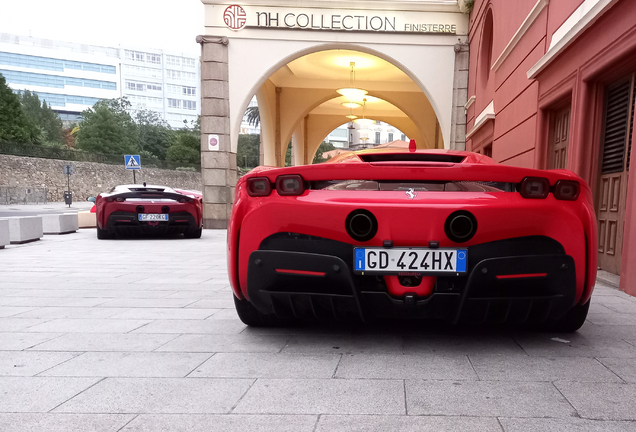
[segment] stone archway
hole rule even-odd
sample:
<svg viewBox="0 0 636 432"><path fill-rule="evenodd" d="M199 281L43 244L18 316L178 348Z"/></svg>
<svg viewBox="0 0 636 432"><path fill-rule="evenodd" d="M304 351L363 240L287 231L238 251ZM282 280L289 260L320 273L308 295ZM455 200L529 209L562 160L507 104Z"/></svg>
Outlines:
<svg viewBox="0 0 636 432"><path fill-rule="evenodd" d="M202 0L206 6L206 33L219 36L201 36L197 39L202 45L202 167L204 187L204 225L208 228L224 228L229 217L236 179L235 155L242 115L254 94L259 101L265 165L283 165L286 143L293 137L298 161L307 163L323 136L313 125L337 123L341 112L325 113L326 107L339 103L336 89L348 83L348 67L326 66L325 60L345 52L376 63L377 79L367 78L363 67L356 68L356 80L363 82L370 96L396 108L404 118L402 128L410 130L420 147L462 148L464 140L460 130L465 127L465 116L460 108L466 101L465 80L468 59L465 47L469 17L460 13L457 5L409 5L405 11L397 12L381 9L354 12L334 8L324 9L326 2L321 0L304 2L308 7L292 9L285 1L272 1L272 6L248 5L229 6L213 0ZM284 17L300 15L322 20L322 27L303 26ZM350 27L354 15L359 17L360 28ZM365 15L374 28L363 28ZM377 120L389 119L388 113L375 115ZM391 123L401 123L400 118L390 118ZM342 29L342 20L349 24ZM414 25L409 22L430 23Z"/></svg>

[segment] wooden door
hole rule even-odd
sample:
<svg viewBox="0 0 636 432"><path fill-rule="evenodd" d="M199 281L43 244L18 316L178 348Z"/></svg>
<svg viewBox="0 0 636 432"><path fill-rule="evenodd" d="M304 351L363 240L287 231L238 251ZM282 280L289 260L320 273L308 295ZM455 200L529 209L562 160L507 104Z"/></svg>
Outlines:
<svg viewBox="0 0 636 432"><path fill-rule="evenodd" d="M606 93L600 174L600 178L597 193L597 213L599 238L598 249L598 264L599 268L616 274L620 273L622 250L622 245L628 176L634 115L634 75L629 78L607 87Z"/></svg>
<svg viewBox="0 0 636 432"><path fill-rule="evenodd" d="M571 107L557 111L554 111L552 118L549 139L549 160L548 169L565 169L567 165L567 156L569 141L570 117L571 111Z"/></svg>

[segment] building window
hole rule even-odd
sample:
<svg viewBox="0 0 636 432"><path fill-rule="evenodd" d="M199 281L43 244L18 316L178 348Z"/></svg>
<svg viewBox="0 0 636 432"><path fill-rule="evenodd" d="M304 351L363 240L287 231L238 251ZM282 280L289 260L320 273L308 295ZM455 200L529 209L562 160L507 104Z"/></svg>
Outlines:
<svg viewBox="0 0 636 432"><path fill-rule="evenodd" d="M182 94L188 96L196 96L196 87L191 87L183 86L182 89Z"/></svg>
<svg viewBox="0 0 636 432"><path fill-rule="evenodd" d="M181 100L168 98L168 107L171 108L180 108L180 104Z"/></svg>
<svg viewBox="0 0 636 432"><path fill-rule="evenodd" d="M145 62L146 60L146 54L142 52L137 51L125 50L125 59L128 60L139 62Z"/></svg>
<svg viewBox="0 0 636 432"><path fill-rule="evenodd" d="M183 100L182 102L183 104L183 109L192 110L196 110L196 101Z"/></svg>
<svg viewBox="0 0 636 432"><path fill-rule="evenodd" d="M153 78L157 78L162 79L162 73L161 69L149 68L131 65L123 65L127 73L131 75L141 76L146 77Z"/></svg>
<svg viewBox="0 0 636 432"><path fill-rule="evenodd" d="M401 134L401 139L402 141L406 141L406 137L405 134Z"/></svg>
<svg viewBox="0 0 636 432"><path fill-rule="evenodd" d="M64 88L67 86L73 86L94 88L110 90L117 90L117 86L114 82L77 78L49 75L27 72L4 70L0 69L0 74L3 75L8 83L41 86L41 87Z"/></svg>
<svg viewBox="0 0 636 432"><path fill-rule="evenodd" d="M481 71L480 75L484 86L488 82L490 71L492 64L493 36L493 15L491 9L487 13L482 33L480 52L480 58L479 67Z"/></svg>
<svg viewBox="0 0 636 432"><path fill-rule="evenodd" d="M0 64L29 68L56 71L63 71L66 69L72 69L111 74L116 74L116 67L114 66L57 59L19 54L0 52Z"/></svg>
<svg viewBox="0 0 636 432"><path fill-rule="evenodd" d="M388 142L392 142L393 140L393 133L388 133Z"/></svg>
<svg viewBox="0 0 636 432"><path fill-rule="evenodd" d="M166 55L166 64L172 66L181 66L181 61L180 57L173 56L169 55Z"/></svg>
<svg viewBox="0 0 636 432"><path fill-rule="evenodd" d="M183 58L183 64L185 67L194 68L195 68L195 59L189 58Z"/></svg>
<svg viewBox="0 0 636 432"><path fill-rule="evenodd" d="M181 80L181 72L179 71L167 69L166 72L168 78L171 79L177 80Z"/></svg>
<svg viewBox="0 0 636 432"><path fill-rule="evenodd" d="M47 102L47 104L51 106L55 106L64 107L67 103L83 105L91 106L100 100L97 98L78 96L71 96L38 92L32 92L38 95L39 99Z"/></svg>
<svg viewBox="0 0 636 432"><path fill-rule="evenodd" d="M490 145L485 146L483 150L483 154L488 157L492 158L492 144L488 144Z"/></svg>
<svg viewBox="0 0 636 432"><path fill-rule="evenodd" d="M380 139L381 133L379 132L375 132L375 144L380 144Z"/></svg>
<svg viewBox="0 0 636 432"><path fill-rule="evenodd" d="M187 72L183 72L183 78L185 81L196 82L196 75L195 73Z"/></svg>
<svg viewBox="0 0 636 432"><path fill-rule="evenodd" d="M148 63L157 64L161 64L161 55L157 54L146 54L146 59Z"/></svg>

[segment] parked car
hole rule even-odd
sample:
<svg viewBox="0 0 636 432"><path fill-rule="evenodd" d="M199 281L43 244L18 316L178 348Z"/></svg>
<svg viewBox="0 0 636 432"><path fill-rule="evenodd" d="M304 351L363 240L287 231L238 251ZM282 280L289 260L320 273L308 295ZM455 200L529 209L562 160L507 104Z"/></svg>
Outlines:
<svg viewBox="0 0 636 432"><path fill-rule="evenodd" d="M145 183L141 185L124 185L116 186L106 193L98 194L95 202L97 225L97 239L110 239L118 235L167 235L182 234L187 238L200 238L202 233L202 196L200 192L174 189L164 186L147 186Z"/></svg>
<svg viewBox="0 0 636 432"><path fill-rule="evenodd" d="M596 277L596 223L590 187L572 171L527 169L502 165L483 155L463 151L386 149L344 153L321 164L283 168L257 167L238 181L228 233L228 267L237 313L243 322L252 326L275 325L286 319L355 319L370 320L375 318L442 319L452 322L500 322L525 323L565 331L575 331L585 322Z"/></svg>

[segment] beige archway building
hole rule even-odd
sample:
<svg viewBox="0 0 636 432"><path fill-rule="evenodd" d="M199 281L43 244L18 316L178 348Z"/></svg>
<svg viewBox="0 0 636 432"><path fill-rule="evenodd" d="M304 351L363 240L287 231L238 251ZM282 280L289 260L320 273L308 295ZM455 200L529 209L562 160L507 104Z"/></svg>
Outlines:
<svg viewBox="0 0 636 432"><path fill-rule="evenodd" d="M241 121L251 99L256 94L261 118L262 161L266 165L283 166L287 148L291 139L294 166L309 163L323 139L334 129L348 121L347 115L389 123L417 141L418 148L465 148L465 111L468 63L467 44L468 16L462 13L456 0L397 1L350 1L346 5L332 0L308 1L277 0L236 4L222 1L202 0L205 5L205 34L197 39L202 46L202 165L204 188L204 227L209 228L225 228L230 214L236 180L236 152ZM348 87L363 89L368 94L354 98L341 95L337 90ZM360 105L353 109L342 104L353 102Z"/></svg>

